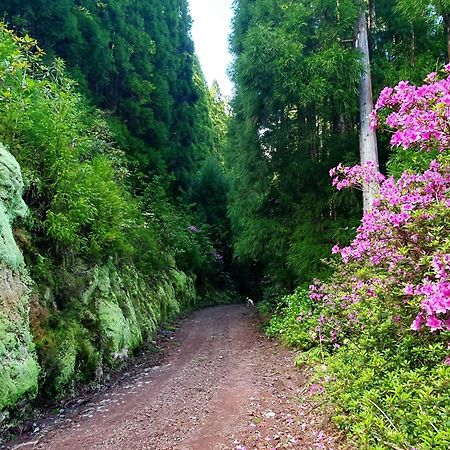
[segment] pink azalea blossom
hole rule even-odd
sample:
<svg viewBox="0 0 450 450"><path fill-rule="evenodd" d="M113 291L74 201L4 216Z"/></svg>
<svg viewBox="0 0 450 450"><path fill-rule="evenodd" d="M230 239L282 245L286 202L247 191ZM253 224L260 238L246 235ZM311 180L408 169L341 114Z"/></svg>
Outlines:
<svg viewBox="0 0 450 450"><path fill-rule="evenodd" d="M432 331L436 331L442 329L442 321L438 319L434 316L429 316L427 319L426 324L431 330Z"/></svg>
<svg viewBox="0 0 450 450"><path fill-rule="evenodd" d="M420 331L425 321L422 316L422 315L419 314L416 318L411 325L411 329L415 331Z"/></svg>
<svg viewBox="0 0 450 450"><path fill-rule="evenodd" d="M430 331L436 333L450 330L450 253L443 252L446 237L450 234L450 216L447 212L450 206L450 167L440 155L422 174L406 171L398 178L382 176L374 162L348 167L341 164L329 171L333 184L337 190L354 187L361 189L367 186L375 191L376 198L370 211L365 213L352 242L345 247L333 246L332 253L341 255L343 265L358 263L373 268L373 273L384 274L366 279L363 274L350 276L339 286L339 297L336 299L336 287L320 283L311 284L309 295L311 300L321 303L328 308L328 313L320 316L315 338L336 346L346 326L355 326L360 319L351 306L386 292L404 292L399 296L397 308L408 308L406 313L416 315L409 328L415 331ZM372 127L387 127L392 134L391 145L410 151L432 151L443 152L450 149L450 63L444 67L446 78L440 79L443 72L431 73L422 86L415 86L404 80L394 87L387 87L381 92L371 117ZM347 310L345 325L333 317L333 310ZM402 313L393 317L394 322L399 322L406 315Z"/></svg>

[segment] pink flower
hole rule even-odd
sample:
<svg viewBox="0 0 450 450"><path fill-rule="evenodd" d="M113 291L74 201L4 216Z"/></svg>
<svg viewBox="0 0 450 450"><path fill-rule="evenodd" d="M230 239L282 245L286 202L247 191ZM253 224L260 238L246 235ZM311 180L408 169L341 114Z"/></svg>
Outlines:
<svg viewBox="0 0 450 450"><path fill-rule="evenodd" d="M431 83L435 81L437 76L437 73L435 72L431 72L433 73L428 74L425 80L427 82Z"/></svg>
<svg viewBox="0 0 450 450"><path fill-rule="evenodd" d="M370 123L370 127L373 131L374 130L378 127L378 117L375 110L371 112L369 117ZM330 176L334 176L332 175L330 174Z"/></svg>
<svg viewBox="0 0 450 450"><path fill-rule="evenodd" d="M416 318L411 325L411 329L414 331L420 331L425 321L424 322L423 316L419 314Z"/></svg>
<svg viewBox="0 0 450 450"><path fill-rule="evenodd" d="M384 123L394 131L391 140L391 146L407 148L417 146L423 150L437 149L442 151L448 148L450 140L449 130L447 126L450 116L449 108L437 108L438 104L450 106L450 77L440 81L436 72L432 72L427 77L424 85L418 87L410 85L408 82L402 81L394 88L385 88L380 95L370 119L373 126L379 126L378 110L389 107L391 111L386 118ZM450 65L445 65L444 69L449 72Z"/></svg>
<svg viewBox="0 0 450 450"><path fill-rule="evenodd" d="M309 390L309 393L312 395L318 394L322 394L324 390L322 386L317 384L312 384Z"/></svg>
<svg viewBox="0 0 450 450"><path fill-rule="evenodd" d="M442 321L438 319L434 316L429 316L427 319L426 324L432 331L436 331L442 329Z"/></svg>
<svg viewBox="0 0 450 450"><path fill-rule="evenodd" d="M333 245L332 252L334 254L336 254L340 252L340 248L339 245L335 245L334 247Z"/></svg>
<svg viewBox="0 0 450 450"><path fill-rule="evenodd" d="M413 285L409 284L407 284L404 289L404 294L410 296L414 294L414 289Z"/></svg>

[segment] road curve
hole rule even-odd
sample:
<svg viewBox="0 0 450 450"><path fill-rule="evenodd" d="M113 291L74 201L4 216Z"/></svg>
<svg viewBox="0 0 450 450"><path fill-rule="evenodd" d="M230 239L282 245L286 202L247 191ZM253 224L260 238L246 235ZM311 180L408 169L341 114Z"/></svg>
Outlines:
<svg viewBox="0 0 450 450"><path fill-rule="evenodd" d="M305 384L305 375L293 367L293 354L276 343L268 340L261 334L255 309L239 305L233 305L204 309L193 314L182 322L180 328L173 337L163 364L158 367L144 369L134 377L103 393L76 414L58 426L51 426L28 440L7 448L55 450L154 450L289 449L342 449L342 443L327 419L323 417L315 406L310 390Z"/></svg>

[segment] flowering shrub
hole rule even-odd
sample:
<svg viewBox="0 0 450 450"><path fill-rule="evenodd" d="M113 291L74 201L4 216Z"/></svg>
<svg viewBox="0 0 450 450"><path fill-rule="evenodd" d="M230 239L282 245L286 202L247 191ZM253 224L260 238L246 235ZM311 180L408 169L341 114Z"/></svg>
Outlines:
<svg viewBox="0 0 450 450"><path fill-rule="evenodd" d="M358 187L362 189L363 183L372 184L373 182L380 183L386 178L378 171L376 164L372 161L368 161L365 165L358 165L350 167L340 164L336 167L330 170L330 175L332 178L332 183L336 188L338 190L342 190L343 188Z"/></svg>
<svg viewBox="0 0 450 450"><path fill-rule="evenodd" d="M387 87L381 92L371 117L372 128L379 126L380 111L387 108L392 109L387 115L383 121L386 126L393 130L393 134L391 138L391 145L395 147L402 147L406 149L416 146L423 150L437 149L442 152L448 149L450 141L450 75L438 81L438 74L434 72L429 74L424 85L418 87L411 85L406 81L402 81L395 88ZM447 76L450 71L450 63L444 67Z"/></svg>
<svg viewBox="0 0 450 450"><path fill-rule="evenodd" d="M345 167L341 165L329 171L337 190L353 187L374 186L377 194L371 210L365 213L354 239L348 246L334 245L332 252L341 256L332 276L324 282L316 281L309 288L308 299L297 293L283 301L288 307L268 325L271 335L281 334L283 340L309 351L299 357L299 363L313 360L322 362L318 370L326 369L318 378L327 396L333 400L338 424L354 436L361 448L450 449L449 412L450 396L448 386L450 371L450 197L450 64L439 74L430 74L423 86L415 87L404 81L394 88L383 89L372 116L372 125L392 132L391 145L403 152L406 170L400 171L397 176L382 176L371 161L364 166ZM417 153L429 156L420 160L423 170L412 170Z"/></svg>
<svg viewBox="0 0 450 450"><path fill-rule="evenodd" d="M356 236L350 245L341 249L337 245L333 249L333 253L340 253L345 264L352 260L361 261L381 269L395 285L403 287L405 296L401 301L421 300L421 311L414 321L412 327L418 331L424 324L433 331L450 328L448 312L450 311L449 266L450 255L442 254L443 245L447 246L450 227L449 215L450 197L450 169L433 160L428 170L421 174L413 174L406 172L396 181L393 177L385 178L378 174L376 180L381 180L378 197L374 202L372 210L365 214ZM360 184L362 176L368 178L372 171L372 167L365 171L363 167L356 171L348 172L347 182L350 186ZM362 286L357 286L354 291L354 302L359 300L358 292ZM368 281L373 286L381 281L375 278ZM341 181L335 177L335 185L342 185ZM316 298L315 288L310 293ZM356 283L360 285L362 281L357 279Z"/></svg>
<svg viewBox="0 0 450 450"><path fill-rule="evenodd" d="M418 331L425 327L432 331L450 330L450 302L449 263L450 257L447 253L449 228L450 184L450 170L444 156L442 164L434 160L423 174L404 172L397 181L392 177L386 178L377 172L374 163L350 168L339 166L330 172L335 186L339 189L375 182L379 185L379 194L370 212L366 213L351 245L342 249L337 246L333 247L333 253L340 253L345 264L352 260L363 260L390 275L391 283L404 286L405 302L413 303L420 301L420 311L411 324L412 329ZM437 73L432 73L427 78L425 85L418 87L402 82L394 88L385 88L381 93L372 116L372 124L384 124L394 132L390 142L394 146L401 146L405 149L412 147L428 151L435 149L442 153L448 148L450 137L450 76L437 81ZM379 120L383 109L390 109L384 119ZM450 65L446 65L445 72L450 72ZM379 282L376 278L369 283Z"/></svg>

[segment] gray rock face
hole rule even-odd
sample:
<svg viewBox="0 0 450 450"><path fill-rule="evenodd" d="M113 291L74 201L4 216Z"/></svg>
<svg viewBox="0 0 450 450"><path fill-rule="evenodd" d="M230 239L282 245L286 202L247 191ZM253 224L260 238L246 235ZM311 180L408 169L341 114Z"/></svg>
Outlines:
<svg viewBox="0 0 450 450"><path fill-rule="evenodd" d="M26 281L27 277L22 255L13 237L12 226L14 219L27 213L27 208L22 199L23 183L20 167L15 158L4 146L0 144L0 427L7 416L7 410L14 407L24 398L36 395L39 370L35 357L31 334L29 327L29 297L30 289Z"/></svg>
<svg viewBox="0 0 450 450"><path fill-rule="evenodd" d="M18 270L23 264L23 257L15 242L12 231L11 225L15 218L25 216L27 212L27 207L22 199L23 185L23 181L19 164L11 153L0 143L0 265L6 266L13 270Z"/></svg>
<svg viewBox="0 0 450 450"><path fill-rule="evenodd" d="M76 305L76 314L59 314L60 310L51 287L40 286L44 302L35 301L38 295L33 295L31 313L33 329L39 331L35 337L37 343L44 336L48 345L40 348L42 370L47 384L38 385L40 369L36 358L30 326L30 293L33 283L29 278L22 254L14 239L13 224L15 218L26 216L27 208L22 199L23 183L20 167L13 155L0 143L0 428L9 423L11 410L18 412L35 396L39 388L60 395L69 392L75 381L80 379L81 370L86 371L81 375L101 377L103 367L113 367L128 357L129 353L150 339L157 330L158 324L179 313L181 306L194 305L196 298L195 279L175 269L170 270L151 282L132 265L116 267L112 260L97 266L90 266L86 261L76 260L70 270L65 267L53 273L64 288L65 297L71 305ZM61 321L54 328L36 327L43 315L36 314L39 308ZM84 364L80 370L80 360Z"/></svg>

